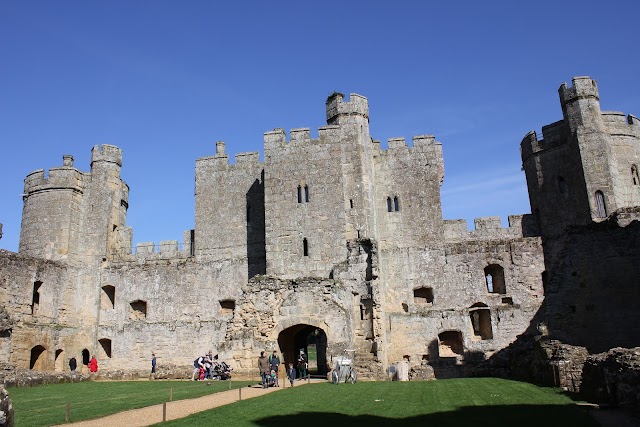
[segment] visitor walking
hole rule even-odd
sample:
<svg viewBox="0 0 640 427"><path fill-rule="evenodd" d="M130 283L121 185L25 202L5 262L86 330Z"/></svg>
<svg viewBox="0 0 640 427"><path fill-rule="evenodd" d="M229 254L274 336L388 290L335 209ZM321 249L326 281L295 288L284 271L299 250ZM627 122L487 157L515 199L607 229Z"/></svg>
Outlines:
<svg viewBox="0 0 640 427"><path fill-rule="evenodd" d="M77 367L77 362L75 358L76 357L71 357L69 361L69 365L71 373L74 375Z"/></svg>
<svg viewBox="0 0 640 427"><path fill-rule="evenodd" d="M98 370L98 362L94 354L88 364L88 367L91 373L96 373Z"/></svg>
<svg viewBox="0 0 640 427"><path fill-rule="evenodd" d="M297 360L298 364L298 369L300 373L299 379L301 380L307 376L308 363L308 359L306 354L305 354L303 349L300 349L300 352Z"/></svg>
<svg viewBox="0 0 640 427"><path fill-rule="evenodd" d="M293 388L295 377L296 379L296 370L294 367L293 363L289 363L289 367L286 372L287 377L290 382L290 383Z"/></svg>
<svg viewBox="0 0 640 427"><path fill-rule="evenodd" d="M261 377L263 389L268 387L268 379L270 372L268 359L265 355L265 351L261 351L260 356L258 359L258 366Z"/></svg>
<svg viewBox="0 0 640 427"><path fill-rule="evenodd" d="M157 362L156 357L154 353L152 353L151 366L151 373L150 377L151 379L155 379L156 370Z"/></svg>

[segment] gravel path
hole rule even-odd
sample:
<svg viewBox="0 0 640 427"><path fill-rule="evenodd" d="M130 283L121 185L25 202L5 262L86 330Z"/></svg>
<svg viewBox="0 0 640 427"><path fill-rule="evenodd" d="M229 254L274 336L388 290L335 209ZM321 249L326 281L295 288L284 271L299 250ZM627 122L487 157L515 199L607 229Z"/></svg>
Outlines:
<svg viewBox="0 0 640 427"><path fill-rule="evenodd" d="M260 396L283 389L283 387L277 388L272 387L264 389L260 386L251 386L217 393L197 398L166 402L166 420L172 420L185 417L193 414L238 401L240 392L243 400ZM110 427L115 426L138 427L148 426L163 421L163 404L116 413L102 418L61 425L62 426L93 427ZM307 385L307 381L295 381L294 386ZM311 382L325 382L325 380L311 380ZM287 389L290 384L286 383Z"/></svg>

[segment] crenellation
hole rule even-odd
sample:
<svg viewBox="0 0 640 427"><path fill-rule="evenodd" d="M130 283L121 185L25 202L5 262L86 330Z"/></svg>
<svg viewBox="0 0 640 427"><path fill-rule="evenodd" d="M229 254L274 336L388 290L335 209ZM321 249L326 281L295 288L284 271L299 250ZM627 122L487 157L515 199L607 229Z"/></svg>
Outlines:
<svg viewBox="0 0 640 427"><path fill-rule="evenodd" d="M310 143L311 141L310 128L296 128L290 130L290 143Z"/></svg>
<svg viewBox="0 0 640 427"><path fill-rule="evenodd" d="M389 150L408 149L407 144L404 137L400 137L396 138L389 138L388 141L388 148Z"/></svg>
<svg viewBox="0 0 640 427"><path fill-rule="evenodd" d="M97 145L93 147L91 155L91 164L93 165L94 162L104 162L113 163L118 166L122 166L122 150L116 146L105 144L101 145Z"/></svg>

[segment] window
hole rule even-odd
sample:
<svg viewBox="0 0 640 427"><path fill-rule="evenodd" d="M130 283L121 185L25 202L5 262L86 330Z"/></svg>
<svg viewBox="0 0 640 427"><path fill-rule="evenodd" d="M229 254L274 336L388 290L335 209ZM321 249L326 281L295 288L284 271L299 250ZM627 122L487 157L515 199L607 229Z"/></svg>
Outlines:
<svg viewBox="0 0 640 427"><path fill-rule="evenodd" d="M104 338L99 340L100 347L102 351L101 350L100 358L111 358L112 356L112 342L109 338Z"/></svg>
<svg viewBox="0 0 640 427"><path fill-rule="evenodd" d="M88 350L89 349L83 349L81 353L82 359L82 364L87 366L90 360L90 354Z"/></svg>
<svg viewBox="0 0 640 427"><path fill-rule="evenodd" d="M444 331L438 335L438 352L441 357L454 357L457 355L462 355L464 351L462 336L461 331Z"/></svg>
<svg viewBox="0 0 640 427"><path fill-rule="evenodd" d="M42 285L42 281L36 281L33 285L32 299L31 308L31 314L33 315L37 314L39 308L40 296L40 289Z"/></svg>
<svg viewBox="0 0 640 427"><path fill-rule="evenodd" d="M304 187L305 201L307 204L309 201L309 188L306 184Z"/></svg>
<svg viewBox="0 0 640 427"><path fill-rule="evenodd" d="M110 285L102 286L101 301L101 309L114 309L115 301L115 287Z"/></svg>
<svg viewBox="0 0 640 427"><path fill-rule="evenodd" d="M387 197L387 208L388 212L392 212L392 201L390 197Z"/></svg>
<svg viewBox="0 0 640 427"><path fill-rule="evenodd" d="M137 300L130 303L130 320L140 320L146 318L147 314L147 301Z"/></svg>
<svg viewBox="0 0 640 427"><path fill-rule="evenodd" d="M353 199L350 199L350 207L352 210L354 206Z"/></svg>
<svg viewBox="0 0 640 427"><path fill-rule="evenodd" d="M434 298L433 289L429 287L422 287L413 290L414 299L414 303L419 304L429 304L433 303Z"/></svg>
<svg viewBox="0 0 640 427"><path fill-rule="evenodd" d="M631 169L632 179L633 185L640 185L640 178L638 172L638 168L636 165L632 165Z"/></svg>
<svg viewBox="0 0 640 427"><path fill-rule="evenodd" d="M297 197L298 203L302 203L302 187L299 185L297 188Z"/></svg>
<svg viewBox="0 0 640 427"><path fill-rule="evenodd" d="M599 190L595 193L596 200L596 204L597 214L598 218L605 218L607 217L607 213L605 201L603 192Z"/></svg>
<svg viewBox="0 0 640 427"><path fill-rule="evenodd" d="M235 309L235 301L233 300L221 300L219 302L221 310L221 314L224 315L233 315L233 313Z"/></svg>
<svg viewBox="0 0 640 427"><path fill-rule="evenodd" d="M490 310L486 304L480 303L475 303L470 307L469 311L473 332L475 337L480 337L482 340L493 339L492 331Z"/></svg>
<svg viewBox="0 0 640 427"><path fill-rule="evenodd" d="M308 242L307 238L303 238L303 254L304 256L308 256Z"/></svg>
<svg viewBox="0 0 640 427"><path fill-rule="evenodd" d="M486 284L487 290L490 293L506 294L506 288L503 268L499 265L495 264L492 264L487 266L484 270Z"/></svg>
<svg viewBox="0 0 640 427"><path fill-rule="evenodd" d="M396 212L399 211L399 200L397 196L395 196L394 199L394 209Z"/></svg>
<svg viewBox="0 0 640 427"><path fill-rule="evenodd" d="M251 222L251 206L248 204L247 203L246 210L246 222L249 223Z"/></svg>
<svg viewBox="0 0 640 427"><path fill-rule="evenodd" d="M567 185L565 179L561 176L559 176L558 179L558 187L560 194L564 195L567 194Z"/></svg>

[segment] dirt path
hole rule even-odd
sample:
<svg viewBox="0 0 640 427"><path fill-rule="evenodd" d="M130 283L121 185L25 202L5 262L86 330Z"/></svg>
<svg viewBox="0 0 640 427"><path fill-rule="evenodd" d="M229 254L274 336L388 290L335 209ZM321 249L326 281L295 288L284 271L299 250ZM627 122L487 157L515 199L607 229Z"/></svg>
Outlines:
<svg viewBox="0 0 640 427"><path fill-rule="evenodd" d="M257 397L283 389L283 387L262 389L259 385L221 392L197 398L166 402L166 420L172 420L176 419L238 401L241 392L242 400ZM163 404L151 406L122 412L96 419L61 425L59 426L96 427L109 427L116 426L139 427L148 426L163 421ZM295 381L294 386L298 387L307 383L307 381ZM311 382L325 382L325 380L311 380Z"/></svg>

